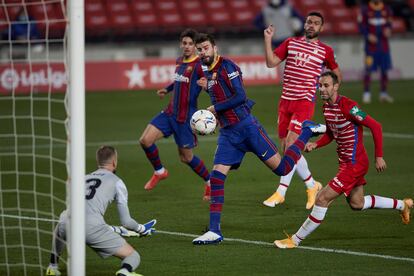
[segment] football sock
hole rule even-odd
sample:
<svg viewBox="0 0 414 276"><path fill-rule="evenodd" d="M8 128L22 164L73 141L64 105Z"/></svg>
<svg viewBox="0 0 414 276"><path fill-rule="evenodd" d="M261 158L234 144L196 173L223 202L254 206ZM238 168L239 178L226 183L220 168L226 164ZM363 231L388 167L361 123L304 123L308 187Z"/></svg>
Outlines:
<svg viewBox="0 0 414 276"><path fill-rule="evenodd" d="M301 156L301 152L304 148L306 144L309 140L312 135L312 131L308 128L304 128L299 136L293 144L287 148L283 157L279 165L276 169L273 170L274 173L281 176L286 175L293 169L297 161L299 160Z"/></svg>
<svg viewBox="0 0 414 276"><path fill-rule="evenodd" d="M281 196L285 197L285 195L289 186L290 185L288 185L281 183L280 183L277 189L277 191Z"/></svg>
<svg viewBox="0 0 414 276"><path fill-rule="evenodd" d="M50 258L50 264L55 264L57 265L59 261L59 257L62 253L65 247L65 243L63 239L58 235L58 226L59 226L58 224L55 228L53 237L52 246L52 252Z"/></svg>
<svg viewBox="0 0 414 276"><path fill-rule="evenodd" d="M306 160L303 155L302 155L296 164L296 171L301 179L305 182L306 187L309 189L314 187L314 180L308 167L308 164Z"/></svg>
<svg viewBox="0 0 414 276"><path fill-rule="evenodd" d="M388 81L388 75L386 71L381 71L381 81L380 85L381 91L387 91Z"/></svg>
<svg viewBox="0 0 414 276"><path fill-rule="evenodd" d="M292 237L293 240L297 245L310 234L321 224L324 219L325 216L328 209L327 207L322 207L315 205L314 206L311 213L305 221L300 228Z"/></svg>
<svg viewBox="0 0 414 276"><path fill-rule="evenodd" d="M151 146L147 148L142 145L142 147L148 159L152 165L155 171L162 169L163 167L161 163L157 146L154 144L151 145Z"/></svg>
<svg viewBox="0 0 414 276"><path fill-rule="evenodd" d="M371 77L370 73L368 73L366 72L364 76L364 91L370 91L370 87Z"/></svg>
<svg viewBox="0 0 414 276"><path fill-rule="evenodd" d="M130 272L134 271L139 265L141 260L140 257L140 256L137 251L134 250L133 253L132 253L123 259L121 263L121 268L125 268L126 269Z"/></svg>
<svg viewBox="0 0 414 276"><path fill-rule="evenodd" d="M282 187L286 188L285 190L286 192L286 190L289 186L293 177L293 176L295 172L296 164L289 173L283 176L281 176L280 181L280 185L278 186L283 185Z"/></svg>
<svg viewBox="0 0 414 276"><path fill-rule="evenodd" d="M210 216L210 221L209 230L217 233L221 233L220 224L222 208L224 201L224 183L227 176L218 171L213 170L211 174L210 180L211 190Z"/></svg>
<svg viewBox="0 0 414 276"><path fill-rule="evenodd" d="M187 163L191 168L194 172L204 179L205 182L209 181L210 175L203 161L196 156L194 155L192 160L188 163Z"/></svg>
<svg viewBox="0 0 414 276"><path fill-rule="evenodd" d="M364 205L362 209L360 210L372 209L376 208L383 209L394 209L401 210L404 208L404 204L402 200L398 200L396 199L383 197L375 195L366 195L368 196L364 196Z"/></svg>

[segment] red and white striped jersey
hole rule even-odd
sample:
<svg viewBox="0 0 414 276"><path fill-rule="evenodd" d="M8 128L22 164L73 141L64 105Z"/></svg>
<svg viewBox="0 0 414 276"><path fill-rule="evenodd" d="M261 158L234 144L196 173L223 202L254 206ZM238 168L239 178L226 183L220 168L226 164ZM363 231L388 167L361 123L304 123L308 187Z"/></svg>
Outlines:
<svg viewBox="0 0 414 276"><path fill-rule="evenodd" d="M339 96L336 102L332 105L325 103L323 106L323 112L328 130L337 144L337 151L340 164L341 163L351 162L353 163L361 157L366 157L366 151L363 142L363 126L357 123L353 114L353 109L358 109L357 103L343 96ZM365 118L359 118L362 120Z"/></svg>
<svg viewBox="0 0 414 276"><path fill-rule="evenodd" d="M307 41L305 37L292 37L287 39L278 47L274 51L275 55L280 59L286 61L284 72L283 83L282 98L288 100L301 100L303 99L313 101L315 96L317 86L319 77L325 67L331 70L337 69L338 65L335 60L333 49L329 46L319 41L311 42Z"/></svg>

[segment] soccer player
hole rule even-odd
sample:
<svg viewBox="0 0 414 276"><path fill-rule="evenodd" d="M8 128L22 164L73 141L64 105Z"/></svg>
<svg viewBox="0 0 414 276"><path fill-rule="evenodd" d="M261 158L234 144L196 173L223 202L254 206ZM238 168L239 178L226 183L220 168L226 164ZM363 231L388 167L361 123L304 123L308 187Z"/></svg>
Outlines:
<svg viewBox="0 0 414 276"><path fill-rule="evenodd" d="M401 200L374 195L364 196L365 176L369 167L368 157L363 142L363 125L371 130L375 147L375 168L379 172L386 170L386 163L383 158L382 141L382 129L379 123L359 108L356 102L338 93L339 84L337 76L332 72L326 72L321 75L319 88L321 97L324 102L323 111L327 127L326 133L315 142L311 142L306 145L305 150L310 151L327 145L334 139L337 144L337 150L339 161L339 169L337 175L318 193L315 204L309 216L300 228L294 235L283 240L275 240L275 245L280 248L292 248L296 247L321 224L331 203L343 193L346 197L347 201L351 208L358 211L375 208L400 210L403 224L408 224L410 220L410 210L413 206L413 200L409 198Z"/></svg>
<svg viewBox="0 0 414 276"><path fill-rule="evenodd" d="M333 49L319 40L319 34L323 31L324 21L323 16L317 12L312 12L307 15L304 26L304 36L300 37L292 37L287 39L278 47L273 52L271 43L275 30L271 24L264 32L265 57L268 68L273 68L286 61L284 70L282 96L279 102L278 117L278 133L281 143L281 147L283 152L296 140L301 130L301 124L306 120L310 120L313 116L315 104L315 96L318 78L324 67L328 68L334 72L340 77L341 75L339 67L335 60ZM298 161L295 167L288 175L281 177L279 185L276 191L267 199L262 203L266 206L273 207L284 202L286 197L286 193L294 173L296 171L307 187L307 198L306 209L310 209L314 204L317 192L322 188L321 184L314 180L308 166L306 159L302 156Z"/></svg>
<svg viewBox="0 0 414 276"><path fill-rule="evenodd" d="M190 125L190 120L192 115L197 109L197 99L202 89L197 83L197 80L203 77L203 73L199 59L196 54L196 50L194 40L197 33L195 30L187 29L180 34L180 46L182 49L183 55L177 59L174 77L174 82L165 88L158 90L157 93L161 99L168 93L172 93L169 104L166 109L153 118L144 131L139 140L141 146L154 169L154 172L151 178L144 187L147 191L153 189L160 181L168 177L168 171L164 167L160 158L158 149L155 142L163 137L168 137L172 134L178 147L179 159L185 163L198 175L203 179L205 183L204 200L209 200L210 192L210 186L209 181L210 175L202 160L193 154L192 148L196 146L197 142L197 138L192 132Z"/></svg>
<svg viewBox="0 0 414 276"><path fill-rule="evenodd" d="M104 217L105 212L112 201L116 202L121 223L126 228L142 236L150 235L154 230L153 226L157 220L152 220L144 225L137 223L130 215L128 204L128 194L127 189L124 183L115 173L118 163L117 152L112 146L101 146L96 153L96 157L98 169L90 174L86 175L86 205L85 209L86 215L86 244L96 251L103 258L114 256L122 259L121 269L116 272L117 276L141 275L133 272L140 265L140 256L136 250L119 235L115 233L112 227L106 224ZM55 229L50 263L47 269L46 275L61 275L58 266L59 257L64 249L67 232L67 212L63 211L60 216L59 222Z"/></svg>
<svg viewBox="0 0 414 276"><path fill-rule="evenodd" d="M381 90L379 98L380 102L384 102L393 103L393 98L387 93L388 79L388 72L392 67L392 63L390 51L389 40L391 33L392 12L390 8L384 4L382 0L370 0L369 3L361 8L361 12L358 18L360 30L364 37L365 49L365 63L364 84L363 103L368 104L371 102L371 93L370 89L371 79L371 73L379 68L381 76L381 81L380 88Z"/></svg>
<svg viewBox="0 0 414 276"><path fill-rule="evenodd" d="M199 80L200 85L206 87L212 103L207 109L215 114L221 127L214 159L214 164L210 179L211 188L210 217L209 231L203 235L193 240L193 244L202 245L222 242L223 238L220 227L221 214L224 201L224 183L228 174L231 169L237 169L240 165L246 152L252 152L268 167L277 175L284 175L289 172L300 157L305 145L311 136L324 132L325 126L308 121L303 123L301 133L298 138L287 150L283 158L279 154L276 146L271 140L264 129L255 117L250 114L254 102L247 98L242 79L242 73L240 69L235 63L228 59L218 55L217 48L213 37L208 34L198 34L196 41L196 46L201 60L208 68L205 74L205 78Z"/></svg>

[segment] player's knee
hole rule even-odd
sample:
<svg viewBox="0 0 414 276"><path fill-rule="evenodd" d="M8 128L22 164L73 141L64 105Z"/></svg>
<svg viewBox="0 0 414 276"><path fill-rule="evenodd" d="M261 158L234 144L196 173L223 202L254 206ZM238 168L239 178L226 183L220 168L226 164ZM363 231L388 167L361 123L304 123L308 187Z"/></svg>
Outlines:
<svg viewBox="0 0 414 276"><path fill-rule="evenodd" d="M192 158L192 157L184 155L180 155L179 158L180 156L180 161L187 164L191 162Z"/></svg>
<svg viewBox="0 0 414 276"><path fill-rule="evenodd" d="M145 136L141 136L139 140L139 142L142 147L146 147L146 148L150 147L153 143L152 141Z"/></svg>
<svg viewBox="0 0 414 276"><path fill-rule="evenodd" d="M350 201L349 204L350 208L354 211L360 211L362 210L364 205L363 202L354 202Z"/></svg>

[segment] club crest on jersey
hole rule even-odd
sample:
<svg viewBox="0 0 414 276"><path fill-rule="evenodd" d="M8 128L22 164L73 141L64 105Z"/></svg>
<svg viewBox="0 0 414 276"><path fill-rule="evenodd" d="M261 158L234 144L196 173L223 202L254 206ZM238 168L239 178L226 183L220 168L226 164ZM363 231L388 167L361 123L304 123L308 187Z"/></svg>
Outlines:
<svg viewBox="0 0 414 276"><path fill-rule="evenodd" d="M350 110L350 114L354 116L357 120L362 121L366 118L366 113L358 108L359 107L355 106Z"/></svg>
<svg viewBox="0 0 414 276"><path fill-rule="evenodd" d="M188 66L186 70L187 72L191 72L193 69L193 67L192 66Z"/></svg>
<svg viewBox="0 0 414 276"><path fill-rule="evenodd" d="M298 52L297 54L296 52L295 61L296 65L299 66L303 67L304 66L310 61L310 55L305 53Z"/></svg>

